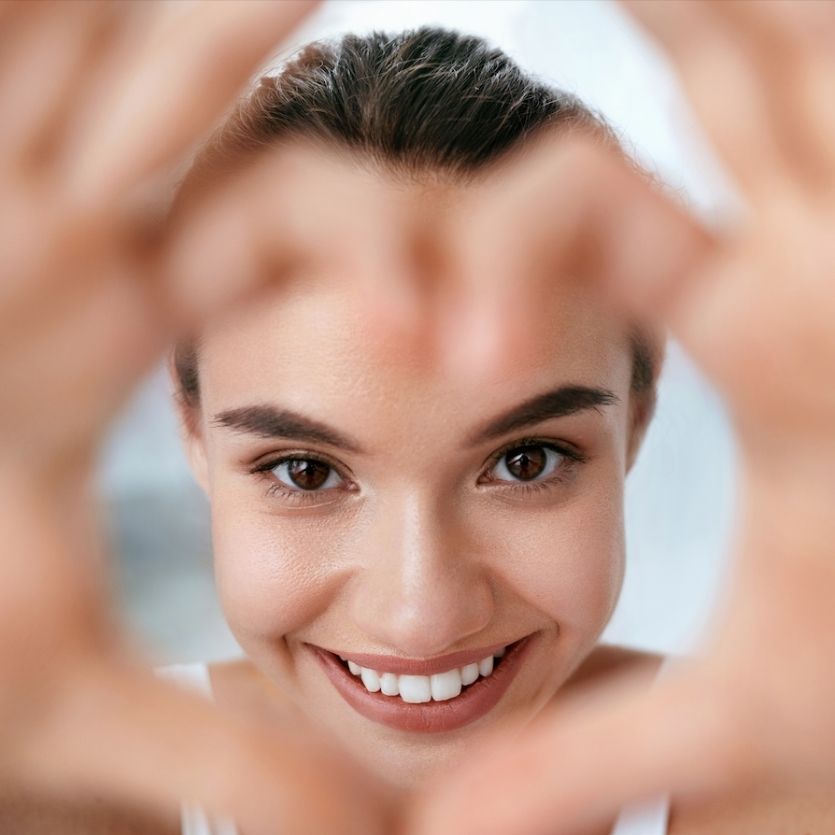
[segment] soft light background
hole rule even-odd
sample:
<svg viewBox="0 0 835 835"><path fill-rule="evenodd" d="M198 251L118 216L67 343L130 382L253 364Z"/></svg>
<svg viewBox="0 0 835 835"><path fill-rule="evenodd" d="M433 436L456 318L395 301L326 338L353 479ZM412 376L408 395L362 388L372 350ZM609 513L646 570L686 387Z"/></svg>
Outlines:
<svg viewBox="0 0 835 835"><path fill-rule="evenodd" d="M327 3L279 54L279 58L310 39L375 29L395 30L425 24L443 25L487 37L512 55L524 68L574 92L606 115L642 162L657 172L708 220L730 204L730 194L661 55L618 7L604 0L364 0ZM672 346L663 377L658 412L637 467L629 477L627 502L628 570L620 605L606 635L608 640L665 651L684 651L701 629L720 580L733 510L734 484L733 447L720 404L679 350ZM117 559L117 578L127 619L145 640L156 662L221 658L240 653L222 618L212 582L208 507L186 471L164 375L158 372L142 387L108 443L100 473Z"/></svg>

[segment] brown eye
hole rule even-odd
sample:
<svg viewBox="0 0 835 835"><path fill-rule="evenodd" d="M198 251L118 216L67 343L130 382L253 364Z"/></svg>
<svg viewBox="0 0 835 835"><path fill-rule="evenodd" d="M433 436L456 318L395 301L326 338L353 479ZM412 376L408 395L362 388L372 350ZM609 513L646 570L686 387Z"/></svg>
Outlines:
<svg viewBox="0 0 835 835"><path fill-rule="evenodd" d="M531 444L517 447L507 451L497 463L494 469L494 474L497 479L511 481L534 481L551 475L560 465L565 457L555 449L541 444Z"/></svg>
<svg viewBox="0 0 835 835"><path fill-rule="evenodd" d="M339 485L342 480L333 468L322 461L309 458L298 458L283 460L271 471L277 480L291 489L299 489L305 491L314 491Z"/></svg>

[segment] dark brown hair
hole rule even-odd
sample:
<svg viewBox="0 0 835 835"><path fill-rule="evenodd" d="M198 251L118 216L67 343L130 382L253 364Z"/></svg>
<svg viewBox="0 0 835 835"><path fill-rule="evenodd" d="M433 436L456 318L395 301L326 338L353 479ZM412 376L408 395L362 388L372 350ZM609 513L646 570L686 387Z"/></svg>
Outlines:
<svg viewBox="0 0 835 835"><path fill-rule="evenodd" d="M570 94L540 82L523 72L506 54L479 38L431 26L395 34L376 32L363 36L347 35L336 41L319 41L306 45L276 76L264 76L197 156L180 192L237 167L241 159L288 137L312 138L356 151L389 167L417 175L426 172L443 172L461 180L546 128L586 130L617 146L617 140L605 121ZM632 337L633 362L632 390L652 397L660 359L654 340L636 330ZM181 398L187 406L199 403L198 351L194 341L178 345L173 357Z"/></svg>

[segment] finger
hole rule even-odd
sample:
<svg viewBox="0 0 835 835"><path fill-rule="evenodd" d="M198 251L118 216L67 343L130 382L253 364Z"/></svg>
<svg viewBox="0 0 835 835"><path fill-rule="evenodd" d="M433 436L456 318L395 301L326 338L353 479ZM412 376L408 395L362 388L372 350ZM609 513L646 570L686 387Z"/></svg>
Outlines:
<svg viewBox="0 0 835 835"><path fill-rule="evenodd" d="M28 16L39 11L35 8L36 4L24 0L1 0L0 5L0 55L7 44L13 42L15 36L18 31L16 27Z"/></svg>
<svg viewBox="0 0 835 835"><path fill-rule="evenodd" d="M194 194L188 182L170 225L161 269L161 292L175 322L187 332L227 309L230 304L264 285L288 289L297 285L326 287L346 295L346 302L356 307L371 342L382 352L418 352L427 329L419 274L430 269L415 252L414 228L421 223L413 218L400 190L370 187L366 174L340 157L309 146L284 140L280 146L240 164L241 170L229 179L211 183Z"/></svg>
<svg viewBox="0 0 835 835"><path fill-rule="evenodd" d="M835 6L831 3L822 3L815 0L773 0L762 13L786 26L790 32L795 32L820 43L832 44L832 40L835 36Z"/></svg>
<svg viewBox="0 0 835 835"><path fill-rule="evenodd" d="M835 7L830 3L791 2L748 3L735 0L713 5L714 10L727 24L729 31L744 45L756 70L769 90L774 127L782 133L787 150L791 152L793 169L813 188L828 187L835 172L835 150L833 144L835 125Z"/></svg>
<svg viewBox="0 0 835 835"><path fill-rule="evenodd" d="M344 832L359 835L376 831L349 793L359 784L336 784L330 762L314 738L303 740L288 727L268 728L221 713L213 703L154 679L150 673L123 665L109 667L99 661L77 665L72 677L63 684L57 709L46 717L28 741L20 771L23 781L38 791L52 794L97 795L116 801L145 804L166 812L181 802L198 803L212 815L235 818L246 831L262 835L275 832L300 833Z"/></svg>
<svg viewBox="0 0 835 835"><path fill-rule="evenodd" d="M121 57L114 68L112 80L94 116L79 128L66 158L68 191L83 203L106 204L113 196L141 181L176 158L205 133L228 106L253 72L264 62L281 41L316 5L315 0L288 0L282 3L242 2L208 2L204 0L157 31L155 39L137 54Z"/></svg>
<svg viewBox="0 0 835 835"><path fill-rule="evenodd" d="M15 346L17 360L3 371L2 383L20 395L3 406L0 423L10 431L15 426L19 457L30 462L30 466L48 466L50 460L70 450L82 451L95 443L142 374L147 373L171 336L153 298L149 296L142 276L117 276L102 286L84 286L84 281L70 282L76 293L56 291L57 300L46 297L38 307L36 324L31 318L10 321L0 338L4 347ZM60 422L55 421L48 405L54 398L65 403ZM48 375L53 382L47 393L40 384Z"/></svg>
<svg viewBox="0 0 835 835"><path fill-rule="evenodd" d="M713 248L712 238L683 210L622 156L589 137L551 137L529 152L521 161L511 161L486 192L477 194L476 205L463 221L460 272L469 274L473 300L448 330L446 352L455 368L484 370L512 364L536 350L535 335L529 332L528 322L537 320L536 309L569 276L585 282L598 281L604 293L620 302L624 312L643 318L664 319L687 342L689 297L704 290L693 277L695 268Z"/></svg>
<svg viewBox="0 0 835 835"><path fill-rule="evenodd" d="M51 460L49 469L40 467L34 459L35 451L23 438L18 462L7 454L0 469L0 537L5 544L3 559L0 563L0 675L7 680L0 689L0 715L4 715L9 700L14 701L14 690L8 683L8 678L17 676L23 681L37 675L48 676L57 658L71 650L74 637L82 631L88 632L99 616L105 580L97 560L99 552L97 522L93 508L92 465L90 460ZM0 724L0 733L11 736L18 729L4 719ZM59 622L66 628L57 633L48 627Z"/></svg>
<svg viewBox="0 0 835 835"><path fill-rule="evenodd" d="M431 787L413 813L408 835L540 835L545 832L561 835L609 822L622 805L672 792L678 797L707 797L730 784L738 785L749 778L742 764L748 752L747 741L727 702L694 674L679 672L647 693L645 685L623 684L598 691L580 692L568 703L521 731L517 730L468 753L466 760Z"/></svg>
<svg viewBox="0 0 835 835"><path fill-rule="evenodd" d="M630 13L661 43L676 68L688 96L717 151L740 186L752 197L770 193L794 173L792 149L786 146L781 126L776 123L766 84L737 38L716 11L716 4L693 0L670 3L665 0L621 0Z"/></svg>
<svg viewBox="0 0 835 835"><path fill-rule="evenodd" d="M50 151L59 139L63 125L75 106L78 88L82 87L108 45L140 7L129 3L113 4L94 0L58 3L34 2L37 13L29 16L25 27L18 27L17 35L4 52L0 82L0 111L3 115L4 129L0 142L3 164L15 168L19 174L21 165L26 165L27 169L42 173Z"/></svg>
<svg viewBox="0 0 835 835"><path fill-rule="evenodd" d="M15 0L0 0L0 24L4 24L11 18L16 6L21 5L19 2L15 2Z"/></svg>
<svg viewBox="0 0 835 835"><path fill-rule="evenodd" d="M338 268L345 290L353 295L369 346L378 356L387 360L433 364L436 360L432 342L433 277L427 276L429 265L406 238L401 221L390 215L378 218L378 224L372 233L359 230L351 245L343 250L344 261ZM369 213L376 216L376 209Z"/></svg>

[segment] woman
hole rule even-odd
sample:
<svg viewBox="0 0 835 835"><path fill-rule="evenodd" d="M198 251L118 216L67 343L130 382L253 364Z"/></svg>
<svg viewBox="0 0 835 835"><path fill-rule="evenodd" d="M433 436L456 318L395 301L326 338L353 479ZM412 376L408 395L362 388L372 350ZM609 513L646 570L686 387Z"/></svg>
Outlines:
<svg viewBox="0 0 835 835"><path fill-rule="evenodd" d="M583 667L608 671L628 663L654 668L654 659L594 647L615 605L623 574L622 488L652 410L660 350L601 304L587 282L560 281L542 315L525 325L538 333L538 358L528 366L469 387L456 382L422 349L378 343L344 284L345 264L329 257L340 248L346 207L317 214L315 248L299 256L298 276L285 278L282 297L262 299L237 317L203 330L198 344L181 347L175 366L188 450L196 476L211 498L217 579L228 622L250 660L211 669L215 689L234 702L246 697L298 703L382 779L410 788L463 752L478 732L512 713L533 716ZM419 281L441 281L442 233L477 179L491 176L489 164L542 131L592 130L611 142L606 128L576 101L526 78L506 57L477 39L430 28L400 35L379 34L308 46L275 78L267 78L195 163L195 182L207 180L219 159L227 166L254 147L297 141L321 145L322 161L351 178L355 214L370 200L397 225L405 246L422 247ZM370 210L358 222L374 224Z"/></svg>
<svg viewBox="0 0 835 835"><path fill-rule="evenodd" d="M637 329L589 282L550 274L550 295L523 322L537 351L527 361L471 383L453 378L422 346L375 336L355 297L344 289L346 263L338 259L346 206L316 214L316 241L301 253L280 297L267 296L206 328L175 356L174 375L191 466L211 502L216 576L227 619L248 659L209 668L210 689L222 703L245 703L327 729L381 781L409 789L463 757L482 731L510 716L526 722L589 676L602 680L630 672L654 678L659 658L597 644L617 600L624 570L623 486L652 412L660 355L658 339ZM199 158L182 194L266 146L313 143L333 181L348 177L358 225L392 219L417 283L442 283L441 294L455 292L456 277L446 268L446 233L478 187L496 177L496 161L547 133L583 132L613 145L611 132L576 100L525 77L508 58L479 40L435 28L394 35L347 36L335 44L310 44L275 77L266 78ZM807 798L777 809L771 802L735 799L723 813L736 832L761 832L762 823L835 822ZM673 809L672 832L716 831L720 818ZM629 832L666 833L663 805ZM504 314L518 325L512 304Z"/></svg>
<svg viewBox="0 0 835 835"><path fill-rule="evenodd" d="M214 524L228 534L234 532L234 524L247 524L246 538L250 545L251 569L259 569L258 558L272 558L275 550L266 529L268 518L289 532L291 521L300 535L286 541L293 546L298 583L294 597L300 606L280 613L281 620L270 620L276 616L276 606L268 606L259 598L260 588L249 589L242 574L227 563L230 550L219 541L219 555L227 554L225 569L222 558L219 569L226 572L226 597L231 621L249 647L253 660L274 679L281 676L288 692L311 702L306 707L326 723L330 708L343 711L346 724L332 728L347 744L355 747L366 741L357 737L358 721L326 686L323 671L313 665L313 658L304 647L312 644L331 652L331 656L322 656L335 678L327 680L345 684L352 673L340 667L333 656L343 654L355 663L368 660L355 654L364 647L354 642L361 634L375 638L378 650L388 643L416 658L436 657L457 640L472 639L482 633L487 637L487 627L502 627L500 635L497 628L495 644L476 646L487 654L478 660L483 681L467 685L482 692L490 688L491 674L494 682L501 681L502 668L509 679L515 658L518 667L504 694L508 710L513 708L529 719L531 710L541 707L573 671L575 680L597 672L604 677L612 672L616 665L606 653L591 652L599 628L603 625L617 590L622 546L618 539L620 478L633 460L652 401L646 399L646 375L634 374L642 366L635 360L645 351L639 350L644 341L632 338L625 321L608 311L603 301L578 282L562 281L555 291L549 282L548 307L524 317L524 328L539 346L543 341L558 350L554 357L543 358L537 351L526 358L529 362L498 371L493 379L481 380L476 386L447 387L440 385L431 365L420 355L408 351L420 337L408 332L396 341L377 338L378 334L366 335L368 351L382 353L385 363L375 357L373 365L367 357L356 356L356 368L367 372L351 378L338 374L331 401L319 392L301 388L309 379L290 380L304 391L306 401L324 410L345 410L345 415L332 416L330 423L338 423L338 427L311 424L310 420L290 422L285 402L277 415L275 405L268 401L266 413L263 402L225 405L212 400L241 392L236 386L253 386L247 390L274 394L273 387L260 381L261 371L247 379L222 365L228 355L222 348L251 328L262 337L244 346L256 360L268 341L272 348L292 354L301 339L310 339L311 327L300 333L291 329L295 322L314 326L317 342L321 341L325 350L314 355L316 375L326 371L321 367L338 358L339 351L328 353L334 346L330 340L342 340L336 347L343 351L356 343L356 317L352 320L350 299L341 304L340 287L328 280L331 269L326 259L317 271L308 270L303 281L296 275L291 287L298 291L280 310L267 304L243 314L243 321L209 327L197 352L197 364L187 362L180 366L200 380L200 402L193 401L195 391L188 375L183 377L183 393L187 397L184 412L197 476L226 502L226 517L221 516ZM435 236L447 223L456 227L455 205L466 205L464 190L482 196L491 189L488 177L454 185L444 178L422 183L418 177L401 178L393 184L382 178L380 170L369 171L352 165L347 173L344 157L327 163L329 173L341 172L343 176L333 181L346 183L350 187L347 194L334 194L334 204L345 197L362 202L361 223L345 213L345 205L337 205L343 211L334 213L342 219L343 236L338 243L349 251L351 241L344 233L345 226L351 233L368 234L368 210L377 210L376 219L395 220L411 233L402 241L411 257L409 261L414 277L423 278L436 270L443 275L444 249L437 246ZM38 442L28 445L23 467L6 467L4 475L12 473L17 479L6 478L4 495L13 507L48 511L59 518L78 505L77 495L64 489L79 483L72 478L39 480L32 478L32 471L56 474L64 471L55 462L67 462L75 459L59 454L79 449L65 440L83 438L112 409L111 401L104 397L101 414L86 415L86 422L70 423L42 419L50 414L49 410L31 410L30 420L13 423L18 405L25 406L39 400L37 395L48 390L40 381L47 379L57 357L63 361L68 357L51 352L42 377L36 375L40 388L33 392L24 386L18 390L26 395L11 405L5 404L4 417L11 419L7 428L28 441L30 438ZM150 774L151 753L155 745L144 745L144 739L131 741L130 749L135 755L128 768L106 750L96 751L93 759L90 745L73 746L71 740L81 741L76 732L85 723L71 722L73 698L56 703L67 706L57 712L46 715L53 721L32 725L33 728L46 728L40 735L21 736L30 741L25 758L15 759L18 748L4 748L13 765L18 763L22 774L38 773L44 783L57 782L60 770L46 767L54 760L64 768L71 761L84 767L72 775L76 785L91 785L95 780L106 786L120 785L122 791L134 798L144 794L159 799L161 781ZM244 712L250 714L268 710L276 721L289 712L296 717L293 707L278 696L279 691L272 685L264 691L252 680L253 669L212 671L219 697L244 701ZM463 717L474 721L440 733L452 734L444 747L417 745L409 751L410 759L391 758L397 769L385 777L401 785L418 781L436 766L426 752L436 751L455 759L455 735L460 740L480 719L490 717L490 713L475 719L472 715ZM512 445L486 449L487 435L521 427L496 408L505 404L508 393L517 394L517 404L537 398L537 411L512 415L514 419L528 421L544 413L551 417L543 418L549 433L512 437L509 442ZM91 664L59 680L65 685L64 694L95 693L107 704L128 708L131 699L118 699L119 688L98 687L101 682L113 683L115 679L103 675L104 668ZM244 451L242 445L254 442L248 437L254 434L263 434L267 426L272 436L277 426L286 433L289 426L296 433L307 431L304 447L281 451L276 458L274 449L268 453L268 460L252 461L252 447ZM194 745L195 737L189 736L191 763L202 784L185 769L186 757L181 758L172 746L165 752L177 760L177 768L168 766L171 786L186 786L192 791L208 798L208 772L201 768ZM98 160L99 166L79 166L83 184L103 167L109 176L93 176L96 198L124 183L123 159ZM404 259L391 257L394 253L374 252L373 257L355 261L338 259L345 275L355 271L372 277L367 286L379 288L391 276L364 267L394 266ZM542 555L547 545L547 558L560 556L569 570L562 592L569 588L585 603L582 607L574 597L555 593L553 587L539 581L553 566L527 561L533 554ZM57 561L42 578L45 582L30 587L19 582L12 586L29 594L37 591L31 611L44 610L43 592L46 587L56 594L49 602L73 604L72 595L62 597L55 577L65 565ZM565 530L595 535L595 542L583 541L579 536L554 543L546 542L542 517L559 513L561 520L574 520ZM99 355L95 359L111 371L114 379L129 377L126 368L141 365L142 351L130 356ZM375 735L367 738L375 746L371 754L363 747L357 753L372 761L370 767L379 771L391 763L385 759L389 746L378 727ZM309 225L296 230L315 234L307 245L321 243L322 232L328 230L329 202L312 206L317 213ZM264 793L252 789L247 796L238 781L237 794L229 793L217 801L217 806L244 808L244 797L265 808ZM767 746L762 752L768 754L769 767L779 760L779 753L792 762L804 761L803 748L793 747L785 736L771 751ZM696 751L701 755L699 770L716 761L704 755L718 741L715 735L709 737L703 751L696 743L678 738L679 752ZM561 384L555 392L550 379L548 390L531 386L555 375L577 375L584 379L570 388L571 398ZM394 404L381 397L377 377L387 384L394 368L404 372L395 376L402 384L396 393L401 396ZM550 646L557 657L554 667L524 665L525 653L544 653L544 647ZM72 639L82 637L84 646L105 646L105 642L95 643L89 636L106 634L92 624L66 631ZM720 679L690 679L692 694L723 693ZM134 711L137 727L147 727L147 718L140 709L151 704L151 690L130 693L139 708ZM27 517L15 519L16 529L31 532L45 529L45 523L53 518L46 512L32 516L33 525L22 526ZM284 504L267 504L266 496L258 496L260 513L253 510L255 501L251 494L253 480L263 478L263 488L270 491L270 499L280 499ZM443 556L453 547L462 557L454 571L434 574ZM256 754L258 749L252 745L245 752L237 748L229 734L211 737L218 743L217 750ZM326 527L339 530L336 543L322 538L322 525L316 523L317 517L332 514L335 522ZM441 311L451 309L444 297L446 284L424 288ZM437 420L417 422L412 411L435 415L449 423L448 432L433 434ZM122 292L137 288L114 280L106 285L119 299L136 301L137 296ZM426 699L426 682L407 681L404 696ZM412 431L406 439L387 432L392 414ZM378 670L369 665L364 676L369 689L375 689L374 676L367 671L396 674L389 659ZM323 429L341 429L345 436L345 423L357 437L342 437L337 461L332 430L329 435ZM314 544L317 570L296 561L300 553L306 552L310 542ZM357 394L365 394L376 410L370 414L355 414ZM660 785L657 773L636 772L634 785ZM617 172L607 171L608 181L619 199L627 192L619 190L625 180ZM390 442L384 448L397 450L395 457L384 460L382 454L374 455L383 445L375 445L377 432ZM290 345L283 344L270 324L278 323L298 339ZM530 789L548 786L551 768L529 779ZM248 766L248 760L241 755L228 766L222 786L231 785L234 765ZM311 320L305 300L316 299L325 321ZM97 721L86 723L87 736L107 727L104 713L96 717ZM732 740L736 729L727 721L734 711L718 714L723 720L715 726L727 732ZM524 237L543 228L532 222L531 229L518 225L519 216L513 216L515 232ZM633 213L646 214L647 196L628 203ZM68 651L56 659L80 658L71 639L61 643ZM124 307L114 321L153 324L154 320L127 317ZM492 425L471 424L463 419L476 412L480 418L496 418ZM86 608L67 605L65 623L74 627L73 613L88 612ZM153 164L153 153L145 156L133 174L144 174ZM458 688L447 674L439 686L452 689L438 691L440 697ZM286 794L275 803L276 812L293 805L293 799ZM14 376L14 364L4 367L4 383L20 382ZM807 553L801 536L794 538L794 557ZM418 701L418 715L428 718L439 715L428 711L427 703ZM476 531L460 522L477 515L482 525ZM484 675L482 669L489 670L489 656L500 657L495 673ZM297 775L286 771L287 783L278 782L273 791L294 784ZM29 668L22 663L20 681L35 682L38 677L29 675ZM178 715L190 731L197 727L184 709ZM29 494L20 488L31 484L40 488L31 492L31 505L20 501ZM750 662L754 655L731 652L725 657ZM713 368L728 371L734 364L725 356ZM110 231L111 219L101 212L93 217ZM494 238L482 238L482 248L496 253ZM118 772L118 779L109 780L102 763L108 764ZM508 534L506 529L524 514L524 525ZM167 697L166 714L170 719L175 715L173 698ZM37 145L42 160L56 145ZM615 786L615 793L625 796L630 790L625 782ZM292 323L280 318L283 311L293 309L295 318ZM702 672L723 670L719 653L718 666L703 665ZM686 770L679 761L672 770L681 780ZM317 494L315 502L303 503L295 496ZM519 555L518 561L498 563L497 559L503 553L506 557ZM101 386L78 403L92 403L94 394L101 395ZM264 584L275 579L262 563ZM127 343L135 347L143 330L131 331L134 340ZM472 676L472 658L459 659ZM68 501L65 506L47 501L53 495ZM786 462L778 456L781 476L787 474ZM207 412L207 405L224 405L220 412ZM485 264L484 277L492 275L495 265ZM50 553L60 551L60 545L47 541ZM764 804L748 806L762 817ZM571 169L566 170L566 181L576 186ZM75 572L66 572L67 586L72 586ZM208 432L210 420L216 418L221 425ZM73 530L78 525L65 523L56 530ZM358 524L352 523L351 514L365 514ZM198 307L193 287L189 297L192 307ZM275 195L280 204L287 181L283 179L281 192ZM626 258L619 262L634 267L635 253L632 252L632 261ZM382 556L395 553L398 559L393 564ZM492 798L479 796L479 804L487 806ZM738 783L740 771L731 774L730 783ZM485 453L483 458L472 460L475 449ZM728 631L735 636L745 635L745 621L742 630ZM513 202L497 206L502 212L514 206ZM139 297L150 308L145 288ZM760 514L760 522L771 523L771 516ZM346 815L342 823L350 827L355 821ZM716 378L726 383L728 374L716 373ZM817 321L811 313L804 321L814 325ZM221 435L222 427L235 436L235 439ZM632 659L621 659L621 666L632 666ZM554 166L540 169L553 177ZM590 171L596 170L587 156L584 160ZM27 543L44 546L43 537ZM387 594L376 595L369 590L386 589ZM652 730L652 723L642 723L641 730ZM205 249L212 250L212 239L203 242ZM423 612L432 612L434 617L427 623ZM810 715L825 717L825 711L811 711ZM806 714L803 711L793 713L800 722ZM119 734L103 734L104 739L114 740ZM659 267L644 258L643 267ZM414 489L415 485L432 485L424 491ZM81 655L82 660L96 660L94 655ZM65 666L47 665L50 669L71 669ZM60 744L45 748L46 739ZM813 485L807 478L803 482L808 491ZM513 198L513 192L492 191ZM40 689L41 703L50 704ZM366 696L357 696L359 684L352 692L357 700ZM448 700L468 698L466 692ZM721 745L719 763L726 762ZM550 194L554 202L559 202L558 192ZM44 322L43 312L32 324ZM14 342L18 352L26 342ZM741 759L751 762L751 750ZM804 753L807 760L815 760L810 751ZM65 410L64 416L77 414L72 409ZM316 810L297 804L303 812ZM72 246L66 250L69 255L77 255ZM112 249L104 249L101 255L112 255ZM768 680L756 674L751 681ZM810 683L810 676L801 677L805 685ZM660 226L667 231L672 227L669 222ZM322 324L331 326L321 336ZM52 377L63 386L63 376ZM198 709L192 701L187 704L192 711ZM538 398L541 392L549 395L544 401ZM335 396L348 394L350 402ZM584 518L590 525L582 525L576 520ZM365 581L377 577L377 586ZM408 282L403 282L403 293L408 292ZM369 447L364 458L359 448ZM18 323L12 317L7 320L11 326ZM513 811L528 814L527 807ZM398 137L398 148L407 137ZM529 220L535 220L529 213L521 212ZM555 319L563 330L552 327ZM656 756L657 763L664 763L664 757ZM810 693L813 688L804 687L802 693ZM97 226L81 227L96 232ZM215 499L216 510L224 503ZM588 131L588 121L583 122L582 129ZM350 536L358 537L357 543L350 542ZM126 678L139 684L139 677ZM807 804L804 812L815 813ZM165 297L169 303L182 300ZM15 454L6 459L15 464ZM777 656L789 662L784 652ZM403 270L392 270L396 278ZM12 607L12 612L29 610ZM113 263L101 257L109 268ZM228 457L237 455L234 465ZM676 316L676 323L681 324L682 316ZM125 720L121 729L131 727ZM351 555L356 555L357 564L353 564ZM779 480L769 480L773 488ZM442 496L447 501L438 508ZM747 692L737 682L739 692ZM187 702L175 703L183 709ZM454 721L463 719L459 711ZM91 236L95 242L104 236ZM517 640L527 642L513 647ZM725 671L728 682L734 678ZM748 444L748 451L759 444ZM785 616L782 623L793 623ZM587 561L580 560L579 555L586 555ZM420 245L414 243L415 231ZM780 643L773 646L779 654ZM559 693L565 694L567 687L562 687ZM108 204L105 198L97 206ZM82 211L81 218L91 220ZM288 231L279 227L279 235ZM54 304L56 299L42 298ZM762 432L754 439L762 441ZM552 749L549 757L561 749ZM734 823L734 831L743 831ZM823 408L813 413L821 416ZM36 561L42 568L46 561ZM456 594L459 589L470 594ZM405 707L397 712L401 718ZM788 819L797 823L796 815ZM636 390L635 383L644 380ZM33 458L39 465L33 469ZM9 7L1 7L4 15ZM292 175L292 168L283 173ZM568 358L584 362L569 362Z"/></svg>

